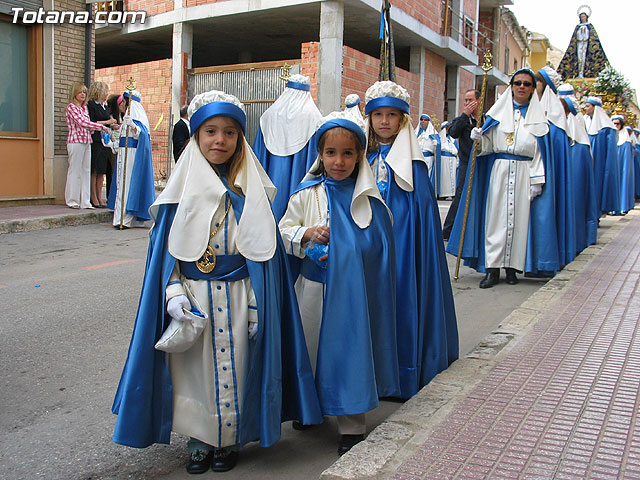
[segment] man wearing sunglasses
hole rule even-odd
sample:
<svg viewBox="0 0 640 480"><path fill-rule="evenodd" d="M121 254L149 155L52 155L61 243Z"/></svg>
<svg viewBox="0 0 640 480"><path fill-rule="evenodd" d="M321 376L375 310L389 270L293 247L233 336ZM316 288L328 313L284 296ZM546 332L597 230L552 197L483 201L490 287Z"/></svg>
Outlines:
<svg viewBox="0 0 640 480"><path fill-rule="evenodd" d="M480 288L490 288L499 283L500 268L506 268L506 284L513 285L518 283L516 272L531 271L530 264L541 252L527 252L527 244L531 201L541 194L545 181L545 173L538 141L549 132L548 124L535 92L535 75L530 69L519 69L512 77L510 86L487 113L487 120L482 128L475 127L471 132L471 138L477 142L474 148L480 148L475 167L474 178L469 201L469 212L463 244L462 255L468 265L486 274L480 283ZM446 251L457 256L464 215L459 209ZM460 203L465 205L466 189Z"/></svg>

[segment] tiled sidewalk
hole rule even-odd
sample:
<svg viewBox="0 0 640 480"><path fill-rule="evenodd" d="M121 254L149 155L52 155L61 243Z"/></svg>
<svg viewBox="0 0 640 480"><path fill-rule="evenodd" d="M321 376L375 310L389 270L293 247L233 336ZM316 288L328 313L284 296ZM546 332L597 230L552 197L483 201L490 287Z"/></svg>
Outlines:
<svg viewBox="0 0 640 480"><path fill-rule="evenodd" d="M561 297L513 350L509 352L432 433L416 452L398 467L394 476L396 480L449 479L640 479L640 426L638 422L640 375L640 339L637 334L640 312L640 295L636 295L640 273L640 217L634 216L624 228L567 287Z"/></svg>

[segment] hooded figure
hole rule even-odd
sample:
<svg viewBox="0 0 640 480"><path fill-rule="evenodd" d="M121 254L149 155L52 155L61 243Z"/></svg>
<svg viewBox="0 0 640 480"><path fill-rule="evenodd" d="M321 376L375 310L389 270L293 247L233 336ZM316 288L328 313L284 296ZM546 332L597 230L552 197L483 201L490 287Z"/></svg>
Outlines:
<svg viewBox="0 0 640 480"><path fill-rule="evenodd" d="M448 129L450 122L446 121L441 124L440 131L441 159L440 182L440 197L452 197L455 195L458 160L458 146L457 141L448 135Z"/></svg>
<svg viewBox="0 0 640 480"><path fill-rule="evenodd" d="M584 118L579 108L577 101L573 95L573 87L569 84L564 84L559 87L558 94L567 107L567 131L570 141L570 150L569 150L573 173L571 177L574 198L573 200L576 238L576 249L578 253L597 241L597 228L599 215L594 192L595 188L593 176L593 158L591 154L591 146L584 122Z"/></svg>
<svg viewBox="0 0 640 480"><path fill-rule="evenodd" d="M437 197L441 196L440 178L441 164L441 148L440 137L438 133L430 120L430 116L424 113L419 116L419 124L415 130L419 145L427 164L429 172L429 177Z"/></svg>
<svg viewBox="0 0 640 480"><path fill-rule="evenodd" d="M635 184L634 161L634 147L630 135L624 125L625 121L623 115L614 115L611 119L617 129L617 140L619 164L620 190L619 210L612 212L618 214L625 214L630 210L634 208L635 200Z"/></svg>
<svg viewBox="0 0 640 480"><path fill-rule="evenodd" d="M366 138L362 128L342 112L327 116L312 140L318 147L318 159L289 201L288 208L279 225L288 253L296 260L301 259L302 265L296 287L308 347L315 370L315 380L323 415L336 415L341 440L338 453L345 453L353 444L362 439L365 432L365 413L378 405L379 397L400 396L395 322L395 253L391 216L380 195L364 155ZM315 254L318 250L329 257L325 260Z"/></svg>
<svg viewBox="0 0 640 480"><path fill-rule="evenodd" d="M617 131L612 121L602 107L602 103L599 97L589 96L585 103L585 123L591 143L594 166L594 178L596 202L600 211L606 213L620 211L620 165L617 147Z"/></svg>
<svg viewBox="0 0 640 480"><path fill-rule="evenodd" d="M392 213L394 221L393 229L396 247L396 286L397 310L396 321L401 389L401 398L409 398L458 358L458 332L452 291L443 243L440 216L434 192L428 177L427 165L411 125L409 114L409 94L402 86L390 81L379 81L370 87L365 94L368 142L367 157L382 196Z"/></svg>
<svg viewBox="0 0 640 480"><path fill-rule="evenodd" d="M217 471L230 470L235 464L238 449L247 442L258 441L267 448L280 438L280 423L293 418L308 423L322 422L298 309L282 243L269 203L276 191L244 138L246 117L238 98L217 90L195 96L189 108L193 134L163 192L149 210L155 222L151 232L146 270L129 352L112 410L118 415L113 441L140 449L155 443L169 443L171 430L191 437L188 473L201 473L210 467ZM189 322L189 312L206 319L204 329L191 345L168 354L153 347L172 321Z"/></svg>
<svg viewBox="0 0 640 480"><path fill-rule="evenodd" d="M273 203L273 208L276 219L280 219L286 209L289 197L295 190L315 159L317 152L313 151L308 142L323 117L315 104L310 92L310 77L296 74L291 76L282 94L264 113L260 119L260 125L253 146L256 155L278 191Z"/></svg>
<svg viewBox="0 0 640 480"><path fill-rule="evenodd" d="M360 109L360 97L354 93L346 96L345 101L345 108L344 112L347 118L351 120L357 124L364 124L364 118Z"/></svg>
<svg viewBox="0 0 640 480"><path fill-rule="evenodd" d="M506 268L508 285L518 283L515 272L542 272L558 270L556 223L548 220L555 217L552 192L545 197L540 196L547 187L545 169L541 151L548 148L545 143L549 128L544 112L535 93L535 75L530 69L522 69L513 74L509 87L487 113L487 119L483 127L472 130L472 139L481 141L481 150L477 158L470 198L468 216L462 252L465 263L480 272L487 272L479 288L491 288L499 282L499 268ZM446 251L454 256L458 254L464 214L459 210ZM533 211L533 202L543 201L537 211ZM461 205L466 201L467 186L465 184ZM535 235L530 234L530 226Z"/></svg>
<svg viewBox="0 0 640 480"><path fill-rule="evenodd" d="M141 103L141 94L136 90L124 92L118 102L121 113L125 114L121 128L117 158L117 170L113 177L107 207L114 210L113 224L117 229L121 226L125 228L143 226L144 221L151 219L148 211L155 198L153 164L151 147L149 121ZM127 106L130 101L130 108L126 116Z"/></svg>

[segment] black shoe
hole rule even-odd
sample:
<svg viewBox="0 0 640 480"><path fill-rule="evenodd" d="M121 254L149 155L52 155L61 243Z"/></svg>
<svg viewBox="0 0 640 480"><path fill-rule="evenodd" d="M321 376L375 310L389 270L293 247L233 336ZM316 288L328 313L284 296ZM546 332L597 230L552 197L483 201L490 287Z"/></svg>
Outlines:
<svg viewBox="0 0 640 480"><path fill-rule="evenodd" d="M515 285L519 283L519 281L517 277L516 276L516 270L512 268L507 268L505 269L506 273L506 283L509 285Z"/></svg>
<svg viewBox="0 0 640 480"><path fill-rule="evenodd" d="M310 429L314 426L312 425L306 425L298 421L293 421L292 424L292 428L295 430L302 431Z"/></svg>
<svg viewBox="0 0 640 480"><path fill-rule="evenodd" d="M341 435L341 439L337 451L340 456L346 453L354 446L358 443L364 440L364 434L358 434L354 435L352 434L344 434L346 435Z"/></svg>
<svg viewBox="0 0 640 480"><path fill-rule="evenodd" d="M214 457L214 451L209 451L197 450L191 453L190 460L186 468L186 471L191 474L200 474L206 472L209 468Z"/></svg>
<svg viewBox="0 0 640 480"><path fill-rule="evenodd" d="M236 466L238 457L238 452L234 450L230 450L223 448L218 448L220 449L215 449L213 459L211 466L212 471L217 472L224 472L228 471L232 469Z"/></svg>
<svg viewBox="0 0 640 480"><path fill-rule="evenodd" d="M479 288L483 289L490 288L498 284L499 282L499 269L495 268L487 268L487 272L484 278L480 281Z"/></svg>

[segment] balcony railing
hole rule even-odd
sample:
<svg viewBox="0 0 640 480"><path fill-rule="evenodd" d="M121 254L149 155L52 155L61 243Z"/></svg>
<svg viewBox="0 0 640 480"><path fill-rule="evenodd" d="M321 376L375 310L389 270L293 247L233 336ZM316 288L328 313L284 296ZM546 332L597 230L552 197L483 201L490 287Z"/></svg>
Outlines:
<svg viewBox="0 0 640 480"><path fill-rule="evenodd" d="M483 24L476 28L477 20L475 24L471 19L461 16L459 12L454 11L453 6L453 2L449 0L441 0L441 16L442 20L441 35L450 37L461 44L466 48L475 53L481 54L486 51L492 49L495 42L491 38L492 30Z"/></svg>

